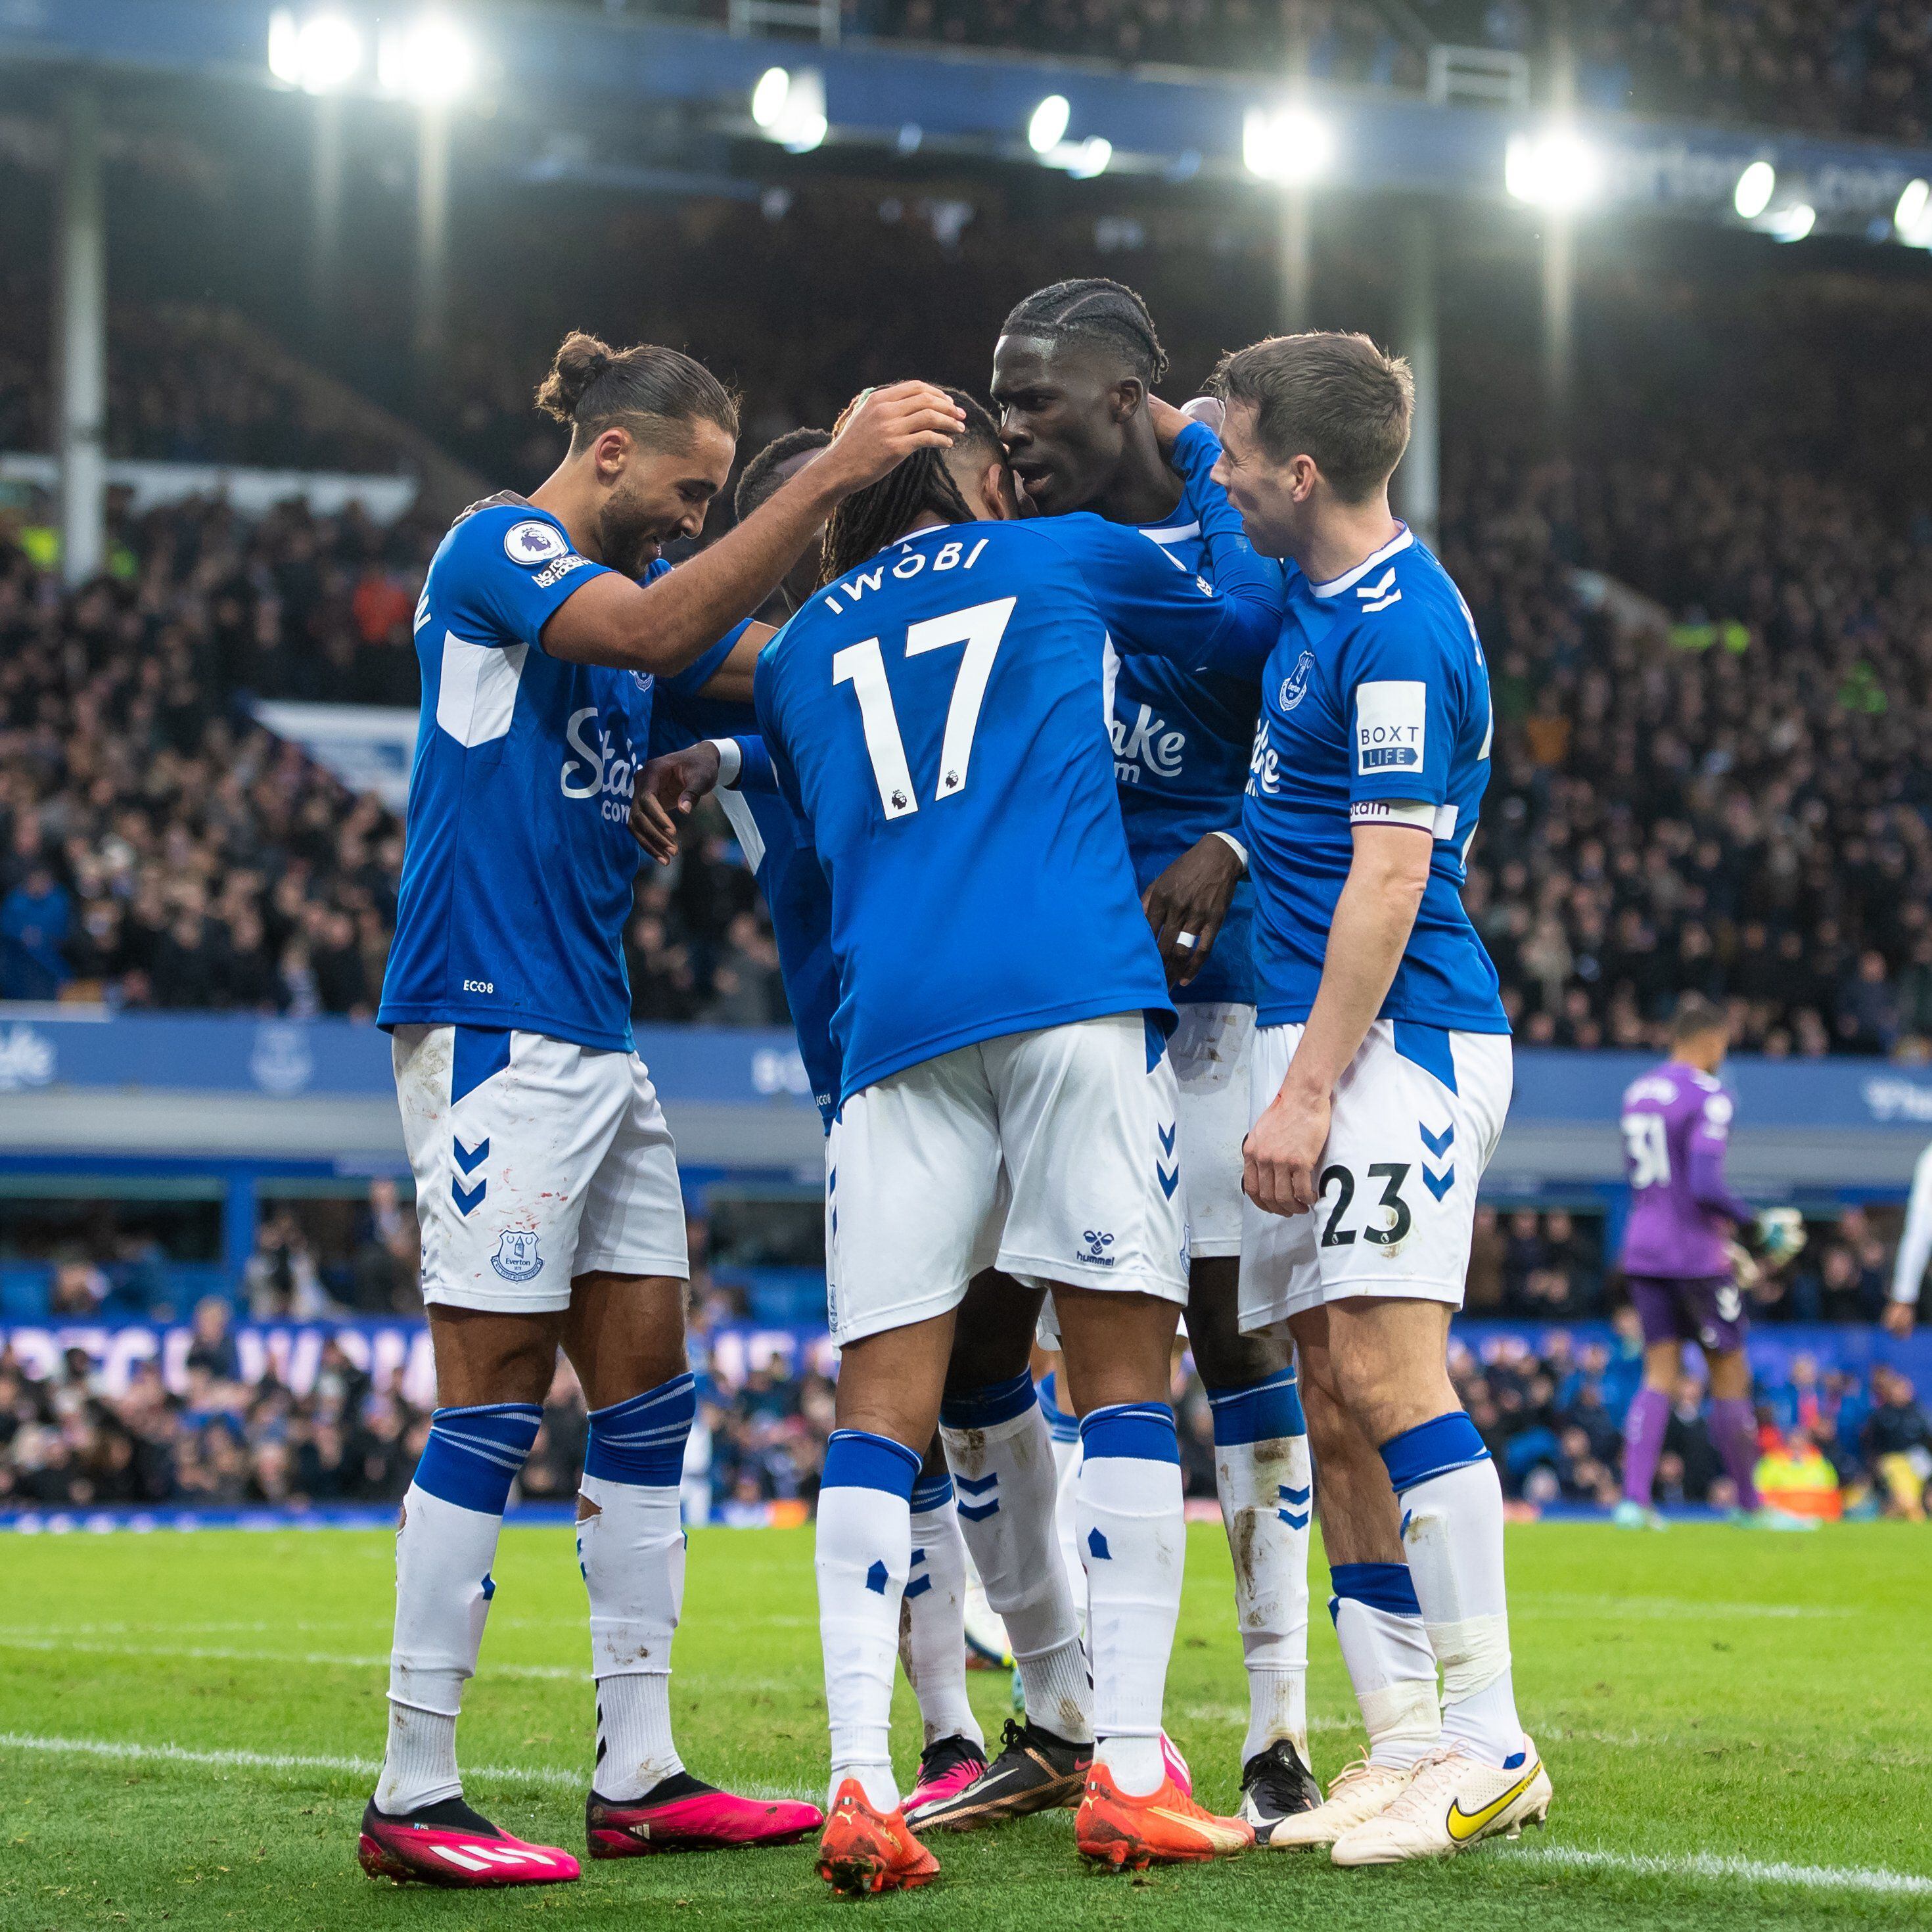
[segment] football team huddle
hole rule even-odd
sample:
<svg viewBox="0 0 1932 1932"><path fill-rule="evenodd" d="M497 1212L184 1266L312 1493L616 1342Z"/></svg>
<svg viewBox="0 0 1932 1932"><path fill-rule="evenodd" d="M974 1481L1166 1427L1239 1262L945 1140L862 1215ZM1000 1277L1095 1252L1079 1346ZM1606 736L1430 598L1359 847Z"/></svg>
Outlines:
<svg viewBox="0 0 1932 1932"><path fill-rule="evenodd" d="M1504 1126L1512 1060L1496 978L1460 898L1491 752L1490 686L1474 623L1454 583L1388 503L1414 410L1408 369L1358 334L1276 337L1227 356L1185 410L1155 396L1167 363L1144 304L1118 283L1084 279L1040 290L1012 310L993 348L990 402L918 380L866 391L830 430L795 430L745 466L730 531L673 569L660 547L698 534L736 461L736 404L703 365L675 350L567 339L537 399L572 436L546 482L465 512L436 552L414 622L424 688L399 913L382 1001L416 1190L440 1404L399 1524L388 1748L359 1844L371 1875L466 1886L574 1879L573 1855L511 1837L463 1802L454 1730L488 1612L500 1522L562 1347L590 1408L576 1537L590 1605L597 1742L586 1809L591 1856L818 1839L819 1875L848 1894L930 1883L937 1835L1067 1807L1084 1857L1127 1868L1298 1849L1353 1867L1450 1855L1546 1816L1551 1783L1514 1706L1498 1475L1447 1374L1480 1177ZM818 1505L815 1563L831 1750L826 1806L735 1796L688 1772L673 1739L668 1681L686 1562L679 1482L697 1398L685 1348L686 1226L671 1133L632 1038L623 944L640 855L674 860L688 813L714 794L764 892L802 1058L824 1120L827 1300L840 1371ZM1186 1540L1172 1373L1181 1318L1208 1397L1250 1708L1236 1816L1205 1809L1162 1720ZM1366 1732L1366 1750L1321 1787L1306 1743L1309 1532L1318 1480L1334 1624ZM965 1695L968 1567L1004 1622L1024 1708L991 1750ZM914 1788L895 1779L890 1707L902 1658L923 1726Z"/></svg>

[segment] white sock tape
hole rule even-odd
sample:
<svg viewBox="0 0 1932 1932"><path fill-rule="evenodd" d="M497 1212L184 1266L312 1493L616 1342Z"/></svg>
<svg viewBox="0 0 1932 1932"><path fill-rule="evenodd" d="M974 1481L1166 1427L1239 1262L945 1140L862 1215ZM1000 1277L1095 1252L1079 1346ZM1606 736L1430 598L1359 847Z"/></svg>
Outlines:
<svg viewBox="0 0 1932 1932"><path fill-rule="evenodd" d="M1452 1704L1482 1691L1509 1671L1511 1663L1507 1615L1497 1614L1473 1617L1451 1623L1426 1624L1427 1634L1442 1670L1444 1702Z"/></svg>

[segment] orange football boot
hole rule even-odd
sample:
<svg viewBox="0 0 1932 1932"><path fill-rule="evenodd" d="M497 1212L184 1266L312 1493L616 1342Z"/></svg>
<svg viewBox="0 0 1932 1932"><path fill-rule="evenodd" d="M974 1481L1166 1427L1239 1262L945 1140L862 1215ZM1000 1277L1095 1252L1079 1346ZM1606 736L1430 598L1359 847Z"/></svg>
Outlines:
<svg viewBox="0 0 1932 1932"><path fill-rule="evenodd" d="M1180 1788L1170 1772L1157 1791L1142 1796L1119 1792L1105 1766L1096 1761L1090 1772L1075 1826L1078 1851L1091 1861L1138 1870L1154 1864L1203 1862L1250 1850L1256 1842L1252 1828L1245 1820L1213 1815Z"/></svg>
<svg viewBox="0 0 1932 1932"><path fill-rule="evenodd" d="M929 1885L940 1874L939 1861L922 1846L906 1822L902 1808L886 1816L872 1808L858 1778L849 1777L839 1786L821 1839L817 1871L836 1892L852 1897Z"/></svg>

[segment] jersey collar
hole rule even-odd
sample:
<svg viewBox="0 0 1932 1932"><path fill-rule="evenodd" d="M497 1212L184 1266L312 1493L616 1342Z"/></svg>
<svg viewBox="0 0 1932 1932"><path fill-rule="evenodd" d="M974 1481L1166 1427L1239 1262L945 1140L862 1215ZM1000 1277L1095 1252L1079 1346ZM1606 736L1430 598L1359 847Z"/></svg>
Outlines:
<svg viewBox="0 0 1932 1932"><path fill-rule="evenodd" d="M1411 546L1414 541L1412 532L1406 524L1402 524L1399 535L1346 573L1322 583L1310 583L1309 590L1314 597L1322 599L1332 598L1349 589L1372 569Z"/></svg>

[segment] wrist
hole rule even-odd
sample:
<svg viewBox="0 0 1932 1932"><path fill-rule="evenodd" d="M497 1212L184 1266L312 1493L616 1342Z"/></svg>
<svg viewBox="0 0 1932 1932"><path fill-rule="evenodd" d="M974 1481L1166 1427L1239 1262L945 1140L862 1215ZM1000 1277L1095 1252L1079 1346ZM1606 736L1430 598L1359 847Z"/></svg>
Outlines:
<svg viewBox="0 0 1932 1932"><path fill-rule="evenodd" d="M722 738L704 741L717 759L718 768L715 783L722 788L734 786L742 770L743 757L742 747L734 739Z"/></svg>
<svg viewBox="0 0 1932 1932"><path fill-rule="evenodd" d="M1240 872L1244 875L1248 872L1250 863L1249 853L1244 844L1232 832L1216 830L1209 836L1223 842L1234 855Z"/></svg>

